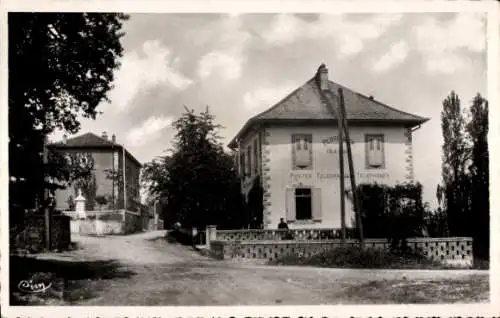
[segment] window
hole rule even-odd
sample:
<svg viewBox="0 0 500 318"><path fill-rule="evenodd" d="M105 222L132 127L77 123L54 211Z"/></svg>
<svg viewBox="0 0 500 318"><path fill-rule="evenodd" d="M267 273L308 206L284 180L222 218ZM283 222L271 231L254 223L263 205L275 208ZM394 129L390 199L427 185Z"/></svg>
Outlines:
<svg viewBox="0 0 500 318"><path fill-rule="evenodd" d="M290 188L286 189L286 218L288 222L303 221L309 221L320 222L322 218L321 199L321 188L316 188L301 187L297 188Z"/></svg>
<svg viewBox="0 0 500 318"><path fill-rule="evenodd" d="M241 152L240 157L240 170L241 176L245 176L246 168L245 152Z"/></svg>
<svg viewBox="0 0 500 318"><path fill-rule="evenodd" d="M251 176L252 168L252 157L251 146L248 146L247 149L247 161L248 159L246 170L248 176Z"/></svg>
<svg viewBox="0 0 500 318"><path fill-rule="evenodd" d="M292 161L293 169L312 169L312 135L308 134L302 134L300 135L292 135Z"/></svg>
<svg viewBox="0 0 500 318"><path fill-rule="evenodd" d="M254 167L254 174L256 175L258 174L259 162L258 144L258 139L256 139L255 138L253 147L254 153L254 161L253 159Z"/></svg>
<svg viewBox="0 0 500 318"><path fill-rule="evenodd" d="M296 220L307 220L312 218L312 194L310 188L296 188L295 191L296 216Z"/></svg>
<svg viewBox="0 0 500 318"><path fill-rule="evenodd" d="M366 135L366 164L368 169L383 169L385 164L384 159L384 135Z"/></svg>

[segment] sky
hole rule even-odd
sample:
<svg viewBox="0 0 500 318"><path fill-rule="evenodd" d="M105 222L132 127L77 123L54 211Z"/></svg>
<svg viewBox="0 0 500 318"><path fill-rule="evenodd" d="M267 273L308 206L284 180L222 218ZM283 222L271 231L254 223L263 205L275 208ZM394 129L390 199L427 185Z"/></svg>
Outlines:
<svg viewBox="0 0 500 318"><path fill-rule="evenodd" d="M487 97L486 86L486 27L483 14L462 12L451 13L311 14L132 14L124 26L122 67L115 74L114 89L108 94L112 102L99 105L98 110L104 112L94 120L82 120L82 130L76 135L87 132L116 134L117 142L123 144L142 163L149 161L170 148L174 132L171 125L187 107L199 111L209 107L217 122L225 128L220 131L226 145L248 118L268 108L312 77L321 63L327 64L330 79L362 94L371 95L376 99L395 108L432 119L415 132L413 140L415 177L424 187L424 200L436 206L435 189L441 178L441 154L442 140L440 116L443 99L454 89L466 107L478 92ZM62 138L59 131L52 139Z"/></svg>

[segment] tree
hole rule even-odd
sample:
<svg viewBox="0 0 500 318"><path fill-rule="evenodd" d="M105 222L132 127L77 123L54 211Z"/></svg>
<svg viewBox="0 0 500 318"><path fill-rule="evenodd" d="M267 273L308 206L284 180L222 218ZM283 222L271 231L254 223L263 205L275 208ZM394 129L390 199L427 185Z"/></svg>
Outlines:
<svg viewBox="0 0 500 318"><path fill-rule="evenodd" d="M472 220L474 225L472 234L476 241L475 250L482 256L487 256L489 251L489 213L490 209L489 200L489 155L487 135L488 135L488 102L478 93L473 100L471 108L471 119L466 128L470 138L472 146L471 153L471 164L469 168L472 181L471 204L471 208L474 214Z"/></svg>
<svg viewBox="0 0 500 318"><path fill-rule="evenodd" d="M489 159L487 135L488 131L488 102L478 93L473 100L470 109L471 120L466 119L460 108L460 101L457 95L453 92L443 101L442 124L444 141L442 170L443 176L443 184L437 187L437 197L444 210L439 213L447 217L449 234L455 236L472 236L475 242L475 252L477 256L487 257L489 250Z"/></svg>
<svg viewBox="0 0 500 318"><path fill-rule="evenodd" d="M442 130L444 141L442 148L443 152L442 157L442 175L443 185L438 188L438 193L443 195L439 198L442 202L447 214L450 232L453 235L465 235L467 220L470 209L470 181L467 175L468 164L470 159L469 150L467 143L465 127L466 123L461 107L459 98L453 90L447 98L443 101L443 109L441 114Z"/></svg>
<svg viewBox="0 0 500 318"><path fill-rule="evenodd" d="M11 178L9 184L9 205L12 213L19 213L42 205L43 192L48 187L54 190L54 186L45 184L45 175L52 173L63 177L68 175L54 171L63 166L56 166L51 168L44 166L42 156L44 139L57 128L70 133L76 133L80 126L77 115L94 119L98 113L97 106L103 101L108 101L107 94L112 87L113 73L119 66L118 60L122 55L123 49L120 43L122 23L128 16L121 14L74 13L8 13L9 101L9 170Z"/></svg>
<svg viewBox="0 0 500 318"><path fill-rule="evenodd" d="M160 159L146 164L143 170L143 184L146 183L149 191L167 205L164 209L168 212L164 217L165 222L180 222L184 228L194 227L203 228L207 225L214 224L222 228L242 227L245 222L245 217L242 197L240 191L240 185L233 157L225 152L219 141L218 131L221 126L214 124L214 116L207 110L198 114L186 108L186 111L173 125L177 132L175 136L174 148L171 154Z"/></svg>

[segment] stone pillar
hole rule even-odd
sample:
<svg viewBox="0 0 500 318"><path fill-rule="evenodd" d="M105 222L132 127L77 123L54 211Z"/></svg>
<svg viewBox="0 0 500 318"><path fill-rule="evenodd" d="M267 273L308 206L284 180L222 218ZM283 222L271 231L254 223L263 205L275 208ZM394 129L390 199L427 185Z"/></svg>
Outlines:
<svg viewBox="0 0 500 318"><path fill-rule="evenodd" d="M87 217L86 216L85 209L85 204L86 200L82 194L81 189L80 189L78 193L78 195L75 199L75 207L76 215L78 219Z"/></svg>
<svg viewBox="0 0 500 318"><path fill-rule="evenodd" d="M207 248L210 248L210 242L216 240L216 235L217 237L216 230L217 232L216 225L208 225L206 228L206 244Z"/></svg>

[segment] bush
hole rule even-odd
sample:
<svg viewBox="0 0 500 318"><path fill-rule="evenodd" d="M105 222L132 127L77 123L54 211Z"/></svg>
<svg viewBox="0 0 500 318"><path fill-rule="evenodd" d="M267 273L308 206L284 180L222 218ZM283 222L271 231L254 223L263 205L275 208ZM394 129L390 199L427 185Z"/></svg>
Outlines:
<svg viewBox="0 0 500 318"><path fill-rule="evenodd" d="M363 225L364 236L368 238L387 238L391 240L391 247L394 251L399 250L403 252L407 249L406 240L409 237L417 237L422 236L425 223L424 220L425 209L422 199L422 185L418 183L416 184L402 184L391 187L383 185L373 184L360 184L357 188Z"/></svg>
<svg viewBox="0 0 500 318"><path fill-rule="evenodd" d="M174 229L176 230L167 231L166 236L166 240L171 243L177 242L183 245L193 245L194 241L194 239L192 235L186 231L185 231L181 229Z"/></svg>
<svg viewBox="0 0 500 318"><path fill-rule="evenodd" d="M393 252L380 249L368 248L362 250L357 246L346 246L323 252L307 257L298 254L285 256L273 262L274 264L287 265L296 265L339 268L370 268L399 269L422 268L443 268L442 265L428 259L424 255L419 252L410 251L404 252Z"/></svg>

